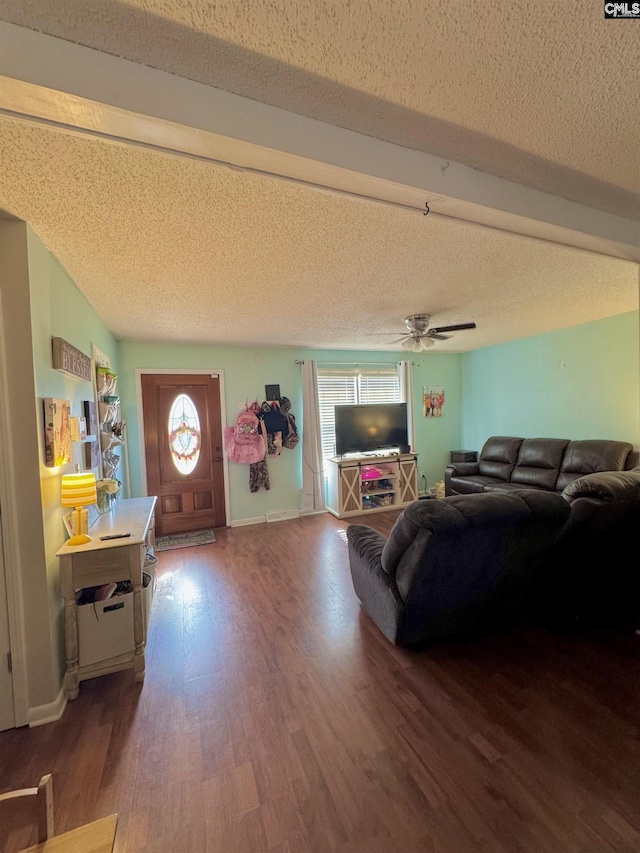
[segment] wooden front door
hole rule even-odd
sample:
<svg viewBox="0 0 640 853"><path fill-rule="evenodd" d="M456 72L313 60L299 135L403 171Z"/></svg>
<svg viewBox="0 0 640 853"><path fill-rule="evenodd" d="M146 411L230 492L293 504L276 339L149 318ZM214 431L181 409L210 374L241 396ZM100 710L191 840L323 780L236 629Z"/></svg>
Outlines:
<svg viewBox="0 0 640 853"><path fill-rule="evenodd" d="M169 375L161 374L143 374L141 378L148 494L157 496L156 519L156 535L167 535L225 525L223 454L219 380L217 376L190 374Z"/></svg>

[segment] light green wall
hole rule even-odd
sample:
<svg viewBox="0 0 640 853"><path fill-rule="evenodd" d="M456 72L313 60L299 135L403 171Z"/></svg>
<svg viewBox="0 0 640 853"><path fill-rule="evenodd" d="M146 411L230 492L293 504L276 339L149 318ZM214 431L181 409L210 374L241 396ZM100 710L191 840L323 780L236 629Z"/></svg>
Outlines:
<svg viewBox="0 0 640 853"><path fill-rule="evenodd" d="M639 364L639 313L635 311L602 320L465 354L462 373L462 406L463 440L466 448L479 450L490 435L557 437L573 439L605 438L632 442L637 449L640 443Z"/></svg>
<svg viewBox="0 0 640 853"><path fill-rule="evenodd" d="M135 370L140 369L207 369L224 371L226 424L231 425L245 402L263 398L265 384L280 384L282 393L290 398L299 426L303 429L300 368L295 361L314 357L319 363L392 363L403 354L284 348L220 347L118 343L36 235L22 223L6 223L0 234L0 246L5 262L0 279L9 379L9 407L23 425L12 437L13 455L22 477L39 479L42 503L42 531L34 525L33 504L24 484L17 490L18 524L28 524L29 534L20 532L21 566L25 596L24 606L28 651L29 704L33 707L55 700L63 665L61 605L58 562L54 554L63 540L59 491L61 470L44 467L42 398L50 396L71 399L73 415L81 414L81 400L92 398L92 384L67 377L51 367L51 336L59 336L89 355L92 342L108 355L119 376L118 390L126 417L132 497L142 493ZM416 440L420 471L426 471L430 487L441 478L451 449L479 449L490 434L565 436L571 438L607 437L628 440L640 446L639 389L639 314L633 312L597 322L462 355L430 353L412 355ZM248 467L229 463L230 522L300 506L302 445L269 462L271 491L251 494L248 488ZM441 420L422 417L422 388L433 385L445 387L445 415Z"/></svg>
<svg viewBox="0 0 640 853"><path fill-rule="evenodd" d="M63 670L63 632L62 603L59 585L59 565L55 553L63 543L65 535L61 519L63 511L60 505L60 484L62 474L72 472L77 461L83 469L82 444L72 443L73 457L72 463L56 468L47 468L44 464L44 437L43 398L52 397L71 400L71 416L82 416L82 401L93 399L93 383L74 378L52 368L51 336L61 337L87 355L91 356L91 343L95 344L117 364L118 343L101 321L66 272L48 251L34 232L27 227L27 236L33 360L33 373L35 378L37 431L49 618L50 646L57 648L55 682L59 683Z"/></svg>
<svg viewBox="0 0 640 853"><path fill-rule="evenodd" d="M444 479L444 470L450 459L450 451L461 449L462 395L462 354L449 354L427 353L412 359L416 364L413 370L416 439L419 453L419 472L426 472L428 488L432 488L436 482ZM445 396L444 416L440 418L424 417L422 402L423 389L430 386L440 386L444 388Z"/></svg>
<svg viewBox="0 0 640 853"><path fill-rule="evenodd" d="M122 342L119 381L118 387L127 424L128 446L132 495L137 496L146 492L142 480L135 372L139 369L208 369L224 371L226 425L232 425L238 413L247 401L264 400L265 384L279 384L283 396L289 397L300 431L304 428L299 360L314 358L320 363L396 363L401 356L391 353L284 348L217 347L188 345L162 345ZM416 442L420 468L426 472L430 484L442 478L449 450L458 446L460 439L461 389L461 359L460 355L427 354L413 355L414 403L416 410ZM281 456L268 461L271 489L250 493L248 485L248 466L229 463L230 522L300 507L302 444L292 451L283 450ZM426 421L422 416L422 387L427 384L443 385L447 394L445 418Z"/></svg>

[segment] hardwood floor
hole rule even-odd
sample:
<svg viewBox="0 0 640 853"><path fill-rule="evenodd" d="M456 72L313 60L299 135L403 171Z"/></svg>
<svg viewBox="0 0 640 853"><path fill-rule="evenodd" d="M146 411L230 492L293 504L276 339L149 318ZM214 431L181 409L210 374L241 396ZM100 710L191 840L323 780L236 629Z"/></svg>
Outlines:
<svg viewBox="0 0 640 853"><path fill-rule="evenodd" d="M0 733L0 790L35 785L42 774L52 771L58 832L116 811L119 816L116 850L155 853L401 853L604 853L640 850L640 637L630 630L592 631L579 637L556 636L529 624L469 641L444 642L416 652L392 647L360 608L351 586L345 537L347 523L324 514L290 521L217 531L216 544L159 553L158 586L152 612L145 684L136 687L131 670L85 682L57 724ZM398 511L356 518L387 533Z"/></svg>

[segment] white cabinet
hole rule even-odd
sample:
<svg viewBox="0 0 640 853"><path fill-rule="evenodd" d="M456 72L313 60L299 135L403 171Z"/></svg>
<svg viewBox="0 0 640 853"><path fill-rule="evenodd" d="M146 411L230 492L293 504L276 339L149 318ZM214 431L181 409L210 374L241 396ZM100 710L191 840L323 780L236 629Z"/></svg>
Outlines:
<svg viewBox="0 0 640 853"><path fill-rule="evenodd" d="M152 587L147 593L143 589L143 576L149 551L154 545L154 514L157 497L151 497L119 500L110 512L100 516L90 530L91 542L74 547L65 544L57 552L60 562L61 584L64 601L66 664L64 687L67 699L76 699L80 681L124 669L134 668L136 682L144 681L146 632ZM83 613L79 626L76 594L81 588L131 580L133 593L106 601L107 619L95 631L100 615L95 612L88 628L84 621L90 612ZM79 649L84 638L85 648ZM94 606L84 605L92 610Z"/></svg>
<svg viewBox="0 0 640 853"><path fill-rule="evenodd" d="M330 512L340 518L403 507L418 499L418 474L417 455L410 453L379 456L334 457L329 460L327 506Z"/></svg>

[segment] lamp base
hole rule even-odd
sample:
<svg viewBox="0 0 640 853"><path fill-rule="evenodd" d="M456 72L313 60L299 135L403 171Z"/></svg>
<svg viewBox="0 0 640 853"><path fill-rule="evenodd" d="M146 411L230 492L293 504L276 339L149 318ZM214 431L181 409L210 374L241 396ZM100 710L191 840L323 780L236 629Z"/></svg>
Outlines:
<svg viewBox="0 0 640 853"><path fill-rule="evenodd" d="M65 544L73 547L81 545L87 544L92 541L92 537L86 534L75 534L68 539Z"/></svg>

